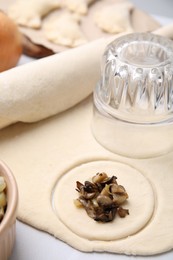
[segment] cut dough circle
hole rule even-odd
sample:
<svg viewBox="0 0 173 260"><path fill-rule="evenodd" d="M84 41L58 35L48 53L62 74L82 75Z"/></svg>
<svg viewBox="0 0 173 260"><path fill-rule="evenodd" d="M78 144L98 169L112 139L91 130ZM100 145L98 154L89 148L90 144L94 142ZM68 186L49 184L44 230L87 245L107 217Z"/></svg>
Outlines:
<svg viewBox="0 0 173 260"><path fill-rule="evenodd" d="M128 237L138 232L145 227L150 220L153 214L155 205L153 190L151 185L147 179L136 169L128 165L113 161L94 161L92 162L84 163L70 170L60 178L55 187L52 200L54 210L61 222L69 228L72 232L81 237L90 240L112 241ZM90 180L98 172L106 172L110 176L115 175L119 184L124 186L129 196L128 201L122 207L129 209L130 214L123 219L117 216L112 222L106 223L100 223L95 221L89 217L83 208L77 208L72 201L78 197L78 192L75 190L76 186L76 181L84 182L86 180Z"/></svg>

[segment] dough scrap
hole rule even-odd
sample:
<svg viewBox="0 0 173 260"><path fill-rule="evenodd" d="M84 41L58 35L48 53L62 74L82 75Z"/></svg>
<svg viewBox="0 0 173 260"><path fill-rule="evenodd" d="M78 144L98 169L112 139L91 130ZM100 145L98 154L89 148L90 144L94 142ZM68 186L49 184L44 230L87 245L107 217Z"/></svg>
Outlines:
<svg viewBox="0 0 173 260"><path fill-rule="evenodd" d="M17 0L13 5L9 6L8 13L8 15L20 25L33 28L34 29L39 29L41 26L41 18L45 15L47 14L54 9L56 9L60 7L60 0Z"/></svg>
<svg viewBox="0 0 173 260"><path fill-rule="evenodd" d="M75 16L69 13L65 12L56 17L54 17L48 21L45 22L43 26L44 33L48 40L56 44L62 45L70 47L74 47L78 46L87 42L86 38L85 37L80 28L78 17Z"/></svg>
<svg viewBox="0 0 173 260"><path fill-rule="evenodd" d="M95 22L99 28L106 32L111 33L111 34L124 32L126 31L131 32L133 31L130 20L130 11L132 10L133 6L131 3L125 3L127 2L123 3L118 3L109 5L102 8L95 13L94 18Z"/></svg>
<svg viewBox="0 0 173 260"><path fill-rule="evenodd" d="M70 11L78 13L83 15L87 14L88 10L88 5L94 2L96 0L65 0L63 4L63 6L69 9Z"/></svg>

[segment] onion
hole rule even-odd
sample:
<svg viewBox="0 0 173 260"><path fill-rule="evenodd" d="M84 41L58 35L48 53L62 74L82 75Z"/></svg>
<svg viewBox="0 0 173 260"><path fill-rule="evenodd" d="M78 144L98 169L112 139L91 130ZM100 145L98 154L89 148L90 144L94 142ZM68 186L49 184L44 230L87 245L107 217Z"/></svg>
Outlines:
<svg viewBox="0 0 173 260"><path fill-rule="evenodd" d="M6 15L2 12L0 12L0 72L7 70L15 66L16 66L17 63L22 53L22 37L20 33L16 24Z"/></svg>

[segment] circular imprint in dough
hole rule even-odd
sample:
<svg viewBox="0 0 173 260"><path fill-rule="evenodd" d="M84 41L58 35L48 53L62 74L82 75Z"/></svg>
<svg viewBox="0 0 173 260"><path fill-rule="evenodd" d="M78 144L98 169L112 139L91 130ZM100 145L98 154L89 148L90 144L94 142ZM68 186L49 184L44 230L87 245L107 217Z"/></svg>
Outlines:
<svg viewBox="0 0 173 260"><path fill-rule="evenodd" d="M72 232L81 237L90 240L97 240L108 241L121 239L132 235L138 232L145 227L151 218L154 210L154 194L151 186L147 179L136 169L128 165L113 161L95 161L82 164L70 170L59 179L55 188L52 201L54 210L58 217ZM84 208L78 208L74 205L74 201L78 196L78 192L75 190L76 186L76 181L84 182L86 180L90 180L98 172L106 172L110 176L115 175L119 184L124 186L129 196L129 199L123 207L129 209L130 214L123 218L116 216L112 222L104 223L97 222L88 216Z"/></svg>

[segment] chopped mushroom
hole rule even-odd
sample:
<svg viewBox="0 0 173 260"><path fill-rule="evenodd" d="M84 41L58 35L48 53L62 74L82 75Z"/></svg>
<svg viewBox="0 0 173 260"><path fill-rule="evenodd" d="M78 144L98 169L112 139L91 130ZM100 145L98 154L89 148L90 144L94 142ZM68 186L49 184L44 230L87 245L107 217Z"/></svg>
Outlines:
<svg viewBox="0 0 173 260"><path fill-rule="evenodd" d="M118 184L116 176L108 177L107 173L101 172L103 173L98 173L92 178L92 182L88 181L85 181L84 184L78 181L76 183L76 190L79 194L79 198L74 201L74 204L78 207L84 207L89 217L93 218L96 221L104 222L108 222L112 221L115 217L116 213L122 218L127 217L125 216L130 214L128 209L124 209L120 206L128 199L128 195L124 187Z"/></svg>
<svg viewBox="0 0 173 260"><path fill-rule="evenodd" d="M120 206L117 210L118 215L122 218L126 217L126 215L129 215L129 210L128 209L124 209L121 207Z"/></svg>

